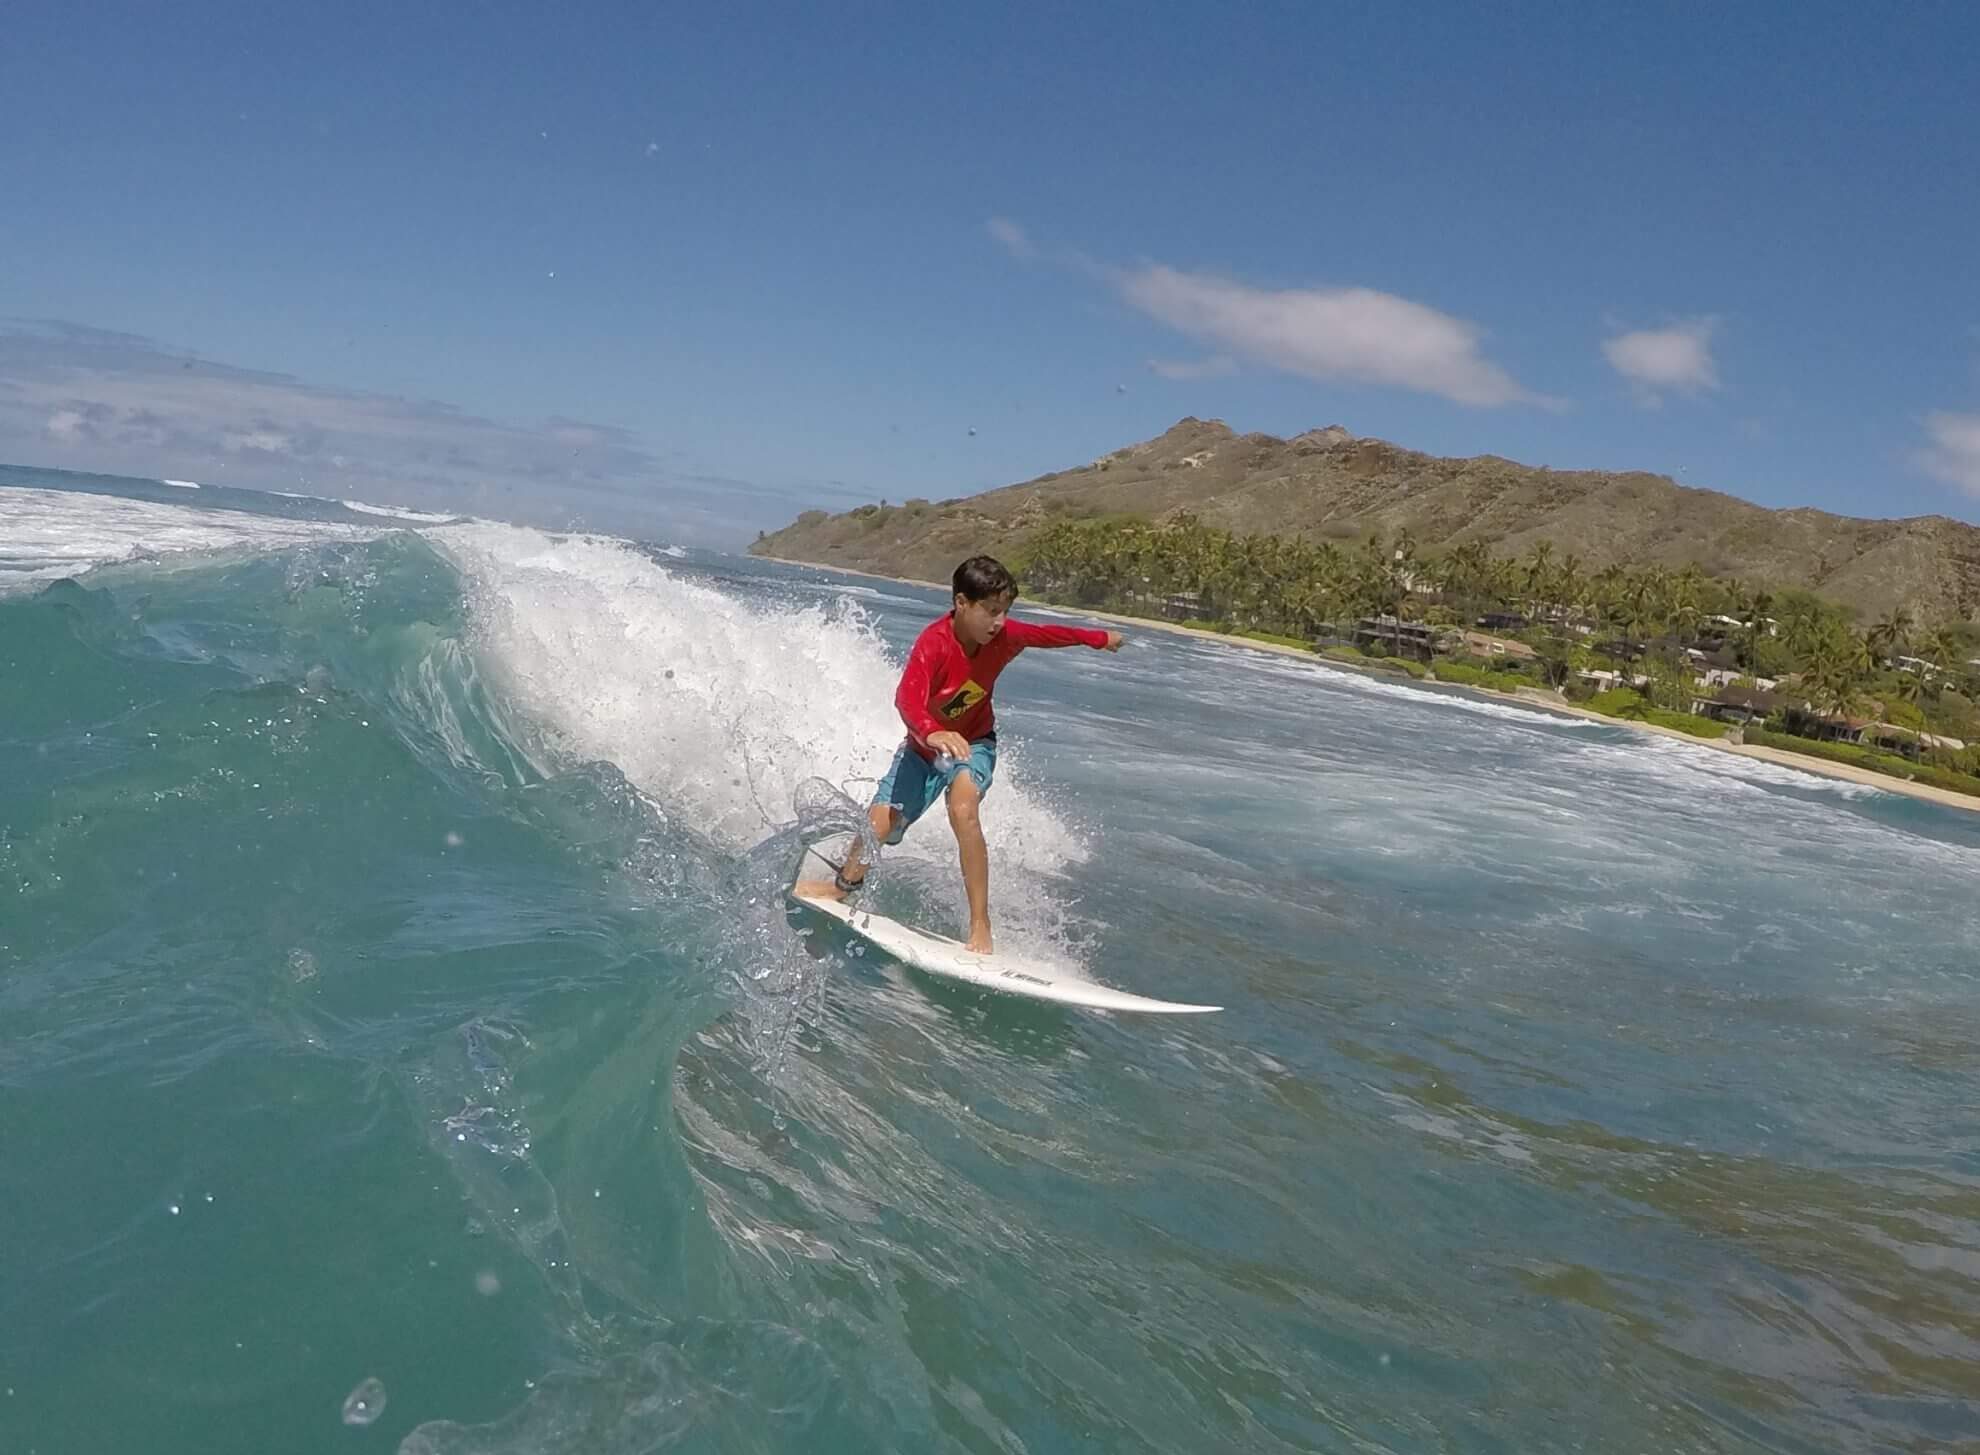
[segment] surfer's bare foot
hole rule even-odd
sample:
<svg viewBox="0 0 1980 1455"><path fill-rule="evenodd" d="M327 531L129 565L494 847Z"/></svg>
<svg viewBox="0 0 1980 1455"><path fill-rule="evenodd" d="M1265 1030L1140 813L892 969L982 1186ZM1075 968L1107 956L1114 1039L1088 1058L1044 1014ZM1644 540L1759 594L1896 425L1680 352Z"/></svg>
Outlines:
<svg viewBox="0 0 1980 1455"><path fill-rule="evenodd" d="M817 900L842 901L862 885L869 868L862 860L863 844L856 837L848 848L846 857L835 881L801 880L793 885L792 893L799 897ZM889 805L875 805L869 809L869 821L875 840L884 844L893 833L900 815Z"/></svg>
<svg viewBox="0 0 1980 1455"><path fill-rule="evenodd" d="M794 884L792 892L800 897L836 901L845 899L862 885L866 874L866 867L858 864L850 856L848 862L834 881L812 880L801 880Z"/></svg>
<svg viewBox="0 0 1980 1455"><path fill-rule="evenodd" d="M988 924L973 926L965 944L965 949L972 953L987 956L993 954L992 934Z"/></svg>

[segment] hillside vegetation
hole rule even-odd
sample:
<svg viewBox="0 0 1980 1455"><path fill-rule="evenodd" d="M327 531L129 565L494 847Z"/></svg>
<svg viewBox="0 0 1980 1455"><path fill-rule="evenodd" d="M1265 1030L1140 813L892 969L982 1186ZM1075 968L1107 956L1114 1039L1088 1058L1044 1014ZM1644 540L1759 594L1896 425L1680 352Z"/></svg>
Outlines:
<svg viewBox="0 0 1980 1455"><path fill-rule="evenodd" d="M1441 458L1354 436L1338 425L1285 439L1262 434L1239 435L1220 422L1190 418L1154 438L1080 467L966 498L869 505L833 516L816 510L754 543L757 555L943 582L960 558L980 551L1016 558L1038 533L1053 525L1102 519L1159 522L1179 511L1234 535L1347 545L1403 532L1426 557L1472 545L1497 558L1521 558L1542 542L1594 573L1606 567L1685 569L1770 590L1809 589L1866 621L1901 609L1920 622L1959 622L1980 615L1980 529L1938 515L1891 520L1857 519L1810 509L1775 510L1643 472L1556 471L1493 457Z"/></svg>

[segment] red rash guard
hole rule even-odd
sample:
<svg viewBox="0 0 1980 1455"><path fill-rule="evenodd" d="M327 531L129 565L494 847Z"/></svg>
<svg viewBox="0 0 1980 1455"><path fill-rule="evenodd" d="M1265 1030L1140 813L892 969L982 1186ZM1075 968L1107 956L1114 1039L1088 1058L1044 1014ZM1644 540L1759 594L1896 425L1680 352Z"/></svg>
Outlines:
<svg viewBox="0 0 1980 1455"><path fill-rule="evenodd" d="M918 754L932 762L936 754L926 745L930 733L955 730L971 743L995 731L991 695L998 673L1026 647L1050 648L1082 645L1102 649L1109 637L1105 630L1041 625L1007 617L1000 632L970 657L955 635L952 615L942 617L923 630L912 648L894 700Z"/></svg>

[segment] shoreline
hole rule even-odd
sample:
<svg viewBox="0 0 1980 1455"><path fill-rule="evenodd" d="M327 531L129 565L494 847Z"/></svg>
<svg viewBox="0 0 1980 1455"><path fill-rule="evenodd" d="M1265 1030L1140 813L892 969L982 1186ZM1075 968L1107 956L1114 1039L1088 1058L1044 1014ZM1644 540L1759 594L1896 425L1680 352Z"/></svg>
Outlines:
<svg viewBox="0 0 1980 1455"><path fill-rule="evenodd" d="M1980 812L1980 797L1901 779L1849 764L1824 760L1769 747L1700 737L1658 725L1613 717L1544 695L1544 689L1526 689L1529 695L1452 683L1443 685L1521 707L1538 714L1554 713L1685 742L1703 748L1762 761L1825 778L1850 782L1968 812ZM1406 685L1418 685L1409 674L1325 657L1314 651L1156 619L1081 607L1065 607L1040 601L1046 609L1071 612L1139 629L1148 629L1296 658L1351 672L1359 672ZM946 583L899 577L845 567L766 556L753 558L943 592L948 589Z"/></svg>

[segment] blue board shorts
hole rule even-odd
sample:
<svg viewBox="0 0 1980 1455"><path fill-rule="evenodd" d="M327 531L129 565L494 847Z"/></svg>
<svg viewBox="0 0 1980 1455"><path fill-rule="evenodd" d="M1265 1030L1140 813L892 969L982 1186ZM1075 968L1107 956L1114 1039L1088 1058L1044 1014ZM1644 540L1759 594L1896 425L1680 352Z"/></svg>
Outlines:
<svg viewBox="0 0 1980 1455"><path fill-rule="evenodd" d="M946 774L934 764L924 760L909 742L904 740L877 788L872 804L890 806L901 818L885 842L892 845L901 842L907 828L923 815L946 791L953 779L965 768L959 765ZM966 770L974 780L980 794L987 794L991 786L997 758L997 742L995 732L972 742Z"/></svg>

